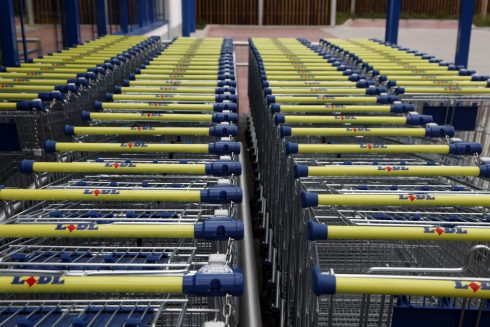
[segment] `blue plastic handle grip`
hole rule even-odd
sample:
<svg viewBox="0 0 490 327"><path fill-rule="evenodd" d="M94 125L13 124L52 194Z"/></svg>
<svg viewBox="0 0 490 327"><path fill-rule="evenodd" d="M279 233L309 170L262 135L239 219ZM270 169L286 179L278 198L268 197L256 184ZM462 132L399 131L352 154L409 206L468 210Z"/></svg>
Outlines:
<svg viewBox="0 0 490 327"><path fill-rule="evenodd" d="M44 144L44 148L46 152L51 153L56 152L56 141L50 140L46 140Z"/></svg>
<svg viewBox="0 0 490 327"><path fill-rule="evenodd" d="M406 116L406 124L409 125L424 125L432 122L433 121L433 117L430 115L425 115L414 114Z"/></svg>
<svg viewBox="0 0 490 327"><path fill-rule="evenodd" d="M293 167L293 173L295 178L306 177L308 177L308 174L309 170L307 165L301 165L295 164Z"/></svg>
<svg viewBox="0 0 490 327"><path fill-rule="evenodd" d="M312 220L307 221L307 225L308 239L311 241L323 240L327 240L328 238L328 226L324 224L322 224Z"/></svg>
<svg viewBox="0 0 490 327"><path fill-rule="evenodd" d="M240 143L238 142L216 142L208 144L208 152L211 154L225 155L226 154L239 154L241 149L240 147Z"/></svg>
<svg viewBox="0 0 490 327"><path fill-rule="evenodd" d="M91 120L90 113L91 112L83 111L82 111L81 115L81 119L84 121L88 121Z"/></svg>
<svg viewBox="0 0 490 327"><path fill-rule="evenodd" d="M19 171L22 173L28 174L33 173L33 166L35 162L34 160L22 159L19 165Z"/></svg>
<svg viewBox="0 0 490 327"><path fill-rule="evenodd" d="M336 293L336 277L333 275L326 275L322 274L319 267L312 267L312 286L313 292L317 295L331 295Z"/></svg>
<svg viewBox="0 0 490 327"><path fill-rule="evenodd" d="M235 161L216 161L205 164L205 173L211 175L218 176L241 175L242 168L240 163Z"/></svg>
<svg viewBox="0 0 490 327"><path fill-rule="evenodd" d="M65 125L64 128L64 134L67 136L73 136L74 134L74 126L69 125Z"/></svg>
<svg viewBox="0 0 490 327"><path fill-rule="evenodd" d="M205 222L194 224L194 236L196 239L213 240L227 240L228 238L232 238L236 240L242 240L244 232L244 227L242 223L230 217L210 217Z"/></svg>
<svg viewBox="0 0 490 327"><path fill-rule="evenodd" d="M479 166L480 170L480 172L479 176L485 178L490 178L490 164L483 164Z"/></svg>
<svg viewBox="0 0 490 327"><path fill-rule="evenodd" d="M225 110L228 110L232 112L237 112L238 108L238 105L235 103L217 103L213 104L213 111L217 112L221 112Z"/></svg>
<svg viewBox="0 0 490 327"><path fill-rule="evenodd" d="M426 136L429 137L444 137L446 136L453 137L455 133L454 127L450 126L430 126L426 127Z"/></svg>
<svg viewBox="0 0 490 327"><path fill-rule="evenodd" d="M216 114L212 114L212 121L216 123L227 122L234 122L234 123L238 122L238 115L235 113L214 113Z"/></svg>
<svg viewBox="0 0 490 327"><path fill-rule="evenodd" d="M472 155L476 153L481 154L482 150L482 146L480 143L468 142L457 142L459 143L454 143L449 145L449 152L450 154L459 155Z"/></svg>
<svg viewBox="0 0 490 327"><path fill-rule="evenodd" d="M237 203L241 203L242 199L242 192L240 188L236 186L230 185L218 185L213 187L201 190L200 193L201 203L219 204L223 204L233 202Z"/></svg>
<svg viewBox="0 0 490 327"><path fill-rule="evenodd" d="M316 193L302 191L301 194L301 200L303 208L311 207L315 207L318 206L318 194Z"/></svg>
<svg viewBox="0 0 490 327"><path fill-rule="evenodd" d="M217 125L209 127L209 135L212 136L218 137L237 136L238 134L238 127L234 125Z"/></svg>
<svg viewBox="0 0 490 327"><path fill-rule="evenodd" d="M243 274L238 270L234 270L228 273L216 274L215 273L211 274L204 273L200 271L193 275L185 275L183 278L183 293L201 296L209 296L213 297L220 296L225 296L226 294L230 294L234 296L239 296L243 294L244 282Z"/></svg>

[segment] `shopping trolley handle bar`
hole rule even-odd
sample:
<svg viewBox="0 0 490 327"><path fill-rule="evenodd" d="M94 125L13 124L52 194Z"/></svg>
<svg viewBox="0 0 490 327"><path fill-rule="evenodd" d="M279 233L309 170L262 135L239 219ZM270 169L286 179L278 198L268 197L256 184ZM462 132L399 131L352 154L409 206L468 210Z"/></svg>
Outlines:
<svg viewBox="0 0 490 327"><path fill-rule="evenodd" d="M194 224L194 236L196 239L213 240L227 240L230 238L237 240L242 240L244 232L244 227L242 223L230 217L212 217L201 223Z"/></svg>
<svg viewBox="0 0 490 327"><path fill-rule="evenodd" d="M329 275L323 274L318 266L312 267L312 282L313 292L317 295L331 295L336 293L336 277L333 275Z"/></svg>
<svg viewBox="0 0 490 327"><path fill-rule="evenodd" d="M200 200L202 203L219 204L228 203L230 202L241 203L243 195L241 190L239 187L231 185L217 185L200 191Z"/></svg>
<svg viewBox="0 0 490 327"><path fill-rule="evenodd" d="M208 273L202 269L192 275L185 275L183 278L183 293L202 296L224 296L228 294L235 296L239 296L243 294L244 280L242 272L237 267L235 269L221 273Z"/></svg>

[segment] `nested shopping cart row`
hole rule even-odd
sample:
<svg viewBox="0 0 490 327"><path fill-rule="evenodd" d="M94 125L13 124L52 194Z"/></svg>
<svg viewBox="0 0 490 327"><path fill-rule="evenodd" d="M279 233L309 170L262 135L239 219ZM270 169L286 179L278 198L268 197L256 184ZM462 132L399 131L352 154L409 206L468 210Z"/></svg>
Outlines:
<svg viewBox="0 0 490 327"><path fill-rule="evenodd" d="M155 91L151 86L143 90L134 87L139 107L129 98L117 99L118 93L112 96L115 103L125 105L122 110L104 108L105 102L93 105L102 112L83 112L82 118L90 124L69 124L61 128L66 138L45 140L44 148L56 161L26 159L20 163L20 172L34 176L36 189L2 187L5 212L8 216L0 233L3 242L0 248L3 290L10 304L0 308L5 325L24 323L46 326L74 324L87 324L115 326L124 325L198 326L210 321L235 326L238 322L238 296L243 293L244 278L238 266L239 241L244 237L240 206L242 194L239 182L242 166L238 159L240 144L236 142L237 126L236 104L231 96L235 94L233 49L230 40L179 38L170 43L159 56L144 64L155 69L155 81L164 81L163 72L175 79L173 83L187 83L176 76L180 70L193 70L181 67L199 60L223 63L226 77L222 86L218 86L221 72L217 66L199 80L203 85L181 89L191 98L171 97L177 111L154 106L151 98L140 96ZM121 96L133 94L133 86L116 88ZM169 93L181 90L168 88ZM224 100L216 95L231 97ZM188 111L187 105L196 106Z"/></svg>
<svg viewBox="0 0 490 327"><path fill-rule="evenodd" d="M398 325L410 317L411 322L428 319L440 319L448 324L465 314L466 319L483 322L487 319L485 307L486 289L488 282L488 221L486 211L489 194L483 186L488 185L488 160L480 155L484 148L479 143L457 138L453 127L434 124L431 116L412 112L418 107L395 96L386 86L375 81L363 69L346 60L339 53L325 46L316 46L305 40L267 40L253 39L251 43L250 70L254 133L261 182L263 225L265 231L266 261L270 263L272 275L269 282L276 287L274 304L280 311L285 325L367 326ZM269 70L270 62L289 63L296 75L276 81L274 70ZM356 77L348 84L321 84L330 71ZM331 65L319 73L317 64ZM453 317L446 321L449 311Z"/></svg>
<svg viewBox="0 0 490 327"><path fill-rule="evenodd" d="M81 111L92 108L93 101L100 99L115 83L119 83L143 61L159 51L161 47L159 38L115 36L108 36L63 51L34 59L32 63L24 63L19 67L2 67L0 74L0 115L2 143L1 154L2 171L0 177L2 183L12 186L27 186L33 181L17 173L18 162L24 157L46 160L42 145L46 138L64 139L63 124L77 124L81 122Z"/></svg>

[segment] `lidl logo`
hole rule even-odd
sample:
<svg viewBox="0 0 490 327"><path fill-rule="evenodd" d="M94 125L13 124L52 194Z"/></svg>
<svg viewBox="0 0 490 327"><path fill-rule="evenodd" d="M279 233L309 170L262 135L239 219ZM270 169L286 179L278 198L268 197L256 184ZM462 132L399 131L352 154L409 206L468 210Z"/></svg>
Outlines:
<svg viewBox="0 0 490 327"><path fill-rule="evenodd" d="M64 284L65 281L63 280L61 276L14 276L11 283L13 285L26 285L30 288L36 285L60 285Z"/></svg>
<svg viewBox="0 0 490 327"><path fill-rule="evenodd" d="M82 231L86 231L97 230L99 229L97 225L93 223L89 223L69 224L65 224L60 223L56 224L55 230L64 231L68 231L71 233L76 230Z"/></svg>
<svg viewBox="0 0 490 327"><path fill-rule="evenodd" d="M412 194L406 195L400 194L399 197L400 200L407 200L411 202L413 202L417 200L435 200L435 197L429 194Z"/></svg>
<svg viewBox="0 0 490 327"><path fill-rule="evenodd" d="M123 147L131 148L138 147L147 147L148 145L146 143L142 142L130 142L126 143L121 143L120 146Z"/></svg>
<svg viewBox="0 0 490 327"><path fill-rule="evenodd" d="M377 149L383 149L388 147L384 144L372 144L368 143L370 144L360 144L360 148L362 149L367 148L368 150Z"/></svg>
<svg viewBox="0 0 490 327"><path fill-rule="evenodd" d="M337 120L354 120L358 118L355 116L334 116L334 119Z"/></svg>
<svg viewBox="0 0 490 327"><path fill-rule="evenodd" d="M443 234L467 234L468 232L467 230L459 227L444 227L446 228L440 227L423 227L424 231L424 233L431 234L436 234L440 236Z"/></svg>
<svg viewBox="0 0 490 327"><path fill-rule="evenodd" d="M139 131L154 130L154 127L150 126L133 126L129 128L132 130Z"/></svg>
<svg viewBox="0 0 490 327"><path fill-rule="evenodd" d="M490 282L482 282L468 281L456 280L455 283L455 289L471 289L473 293L475 293L479 291L489 291L490 289Z"/></svg>
<svg viewBox="0 0 490 327"><path fill-rule="evenodd" d="M89 189L85 189L83 193L83 194L88 195L93 195L96 197L100 196L101 195L117 195L121 193L118 190L114 189L105 189L101 190L97 189L93 190Z"/></svg>
<svg viewBox="0 0 490 327"><path fill-rule="evenodd" d="M350 127L346 128L346 131L351 132L366 132L370 131L370 128L360 127Z"/></svg>
<svg viewBox="0 0 490 327"><path fill-rule="evenodd" d="M389 171L387 172L396 171L408 171L409 169L409 167L403 166L379 166L376 168L380 171Z"/></svg>
<svg viewBox="0 0 490 327"><path fill-rule="evenodd" d="M128 163L122 162L121 163L117 162L112 163L108 162L103 166L108 167L113 167L114 169L123 168L132 168L136 167L136 164L132 163Z"/></svg>
<svg viewBox="0 0 490 327"><path fill-rule="evenodd" d="M152 117L157 117L162 115L159 113L141 113L141 116L149 118Z"/></svg>

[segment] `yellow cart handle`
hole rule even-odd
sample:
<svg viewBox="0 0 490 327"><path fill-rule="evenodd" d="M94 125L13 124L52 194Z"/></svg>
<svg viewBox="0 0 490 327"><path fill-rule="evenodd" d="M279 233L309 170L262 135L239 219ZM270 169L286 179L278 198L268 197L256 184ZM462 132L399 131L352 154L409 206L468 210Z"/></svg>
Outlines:
<svg viewBox="0 0 490 327"><path fill-rule="evenodd" d="M420 277L420 278L409 276L404 277L394 276L348 275L338 275L322 274L317 266L312 269L312 282L313 290L316 295L337 294L360 294L403 295L445 297L483 298L487 299L490 298L490 280L484 280L480 279L474 280L470 278L452 279L446 279L439 277Z"/></svg>
<svg viewBox="0 0 490 327"><path fill-rule="evenodd" d="M415 145L395 144L376 144L372 143L350 144L300 144L288 142L286 145L286 150L287 154L304 153L324 153L328 154L349 153L401 153L405 154L410 153L452 154L457 155L473 155L476 153L480 154L482 150L482 147L480 143L465 142L456 143L448 145L425 145L419 144Z"/></svg>
<svg viewBox="0 0 490 327"><path fill-rule="evenodd" d="M37 162L33 160L22 160L20 164L20 170L22 173L45 172L52 172L75 173L79 172L90 173L121 174L166 174L213 175L218 176L237 175L241 175L241 166L239 162L222 160L199 164L176 164L154 163L137 163L122 161L98 162Z"/></svg>
<svg viewBox="0 0 490 327"><path fill-rule="evenodd" d="M411 206L415 207L420 206L429 207L439 206L448 207L461 206L490 207L490 194L456 194L450 195L434 193L422 193L392 194L321 194L309 192L302 192L301 196L303 207L312 207L320 205L343 206L365 206L369 207L376 206Z"/></svg>
<svg viewBox="0 0 490 327"><path fill-rule="evenodd" d="M193 274L180 275L158 276L147 274L135 275L89 276L71 276L47 274L41 275L22 275L0 276L0 293L93 293L145 293L160 294L164 293L185 294L207 297L226 296L224 295L240 296L243 292L244 282L243 273L228 268L221 272L203 272L199 271Z"/></svg>
<svg viewBox="0 0 490 327"><path fill-rule="evenodd" d="M0 199L5 201L14 200L53 201L97 201L152 202L158 201L165 202L189 202L218 203L241 202L242 193L238 187L228 185L220 186L199 190L178 190L171 189L146 190L108 189L101 188L73 189L17 189L5 188L0 190Z"/></svg>
<svg viewBox="0 0 490 327"><path fill-rule="evenodd" d="M280 133L281 137L294 136L331 136L344 137L367 136L387 137L388 136L413 137L437 137L454 136L454 128L447 126L429 126L425 128L382 128L360 127L330 128L314 128L292 127L282 125L280 128Z"/></svg>
<svg viewBox="0 0 490 327"><path fill-rule="evenodd" d="M185 136L212 136L219 137L238 136L238 127L231 125L219 125L207 127L163 127L143 126L121 127L111 127L107 126L101 127L82 127L66 125L64 128L65 135L146 135Z"/></svg>
<svg viewBox="0 0 490 327"><path fill-rule="evenodd" d="M323 240L391 240L400 241L404 240L435 241L465 241L490 242L490 228L454 227L424 226L410 227L398 226L394 227L382 226L353 226L331 225L321 224L310 220L307 225L308 231L308 237L310 241Z"/></svg>
<svg viewBox="0 0 490 327"><path fill-rule="evenodd" d="M235 220L230 217L211 217L205 221L193 224L172 223L156 224L126 224L122 223L106 224L100 224L89 222L78 223L64 222L45 224L6 224L0 226L0 238L44 238L48 237L57 238L155 238L159 239L174 238L184 238L214 240L226 240L230 238L237 240L243 239L243 224L239 221Z"/></svg>
<svg viewBox="0 0 490 327"><path fill-rule="evenodd" d="M191 115L187 114L171 114L149 113L113 113L105 112L101 113L97 112L83 112L83 119L86 120L113 121L158 121L165 122L169 121L176 122L204 122L208 123L212 122L212 114L195 114Z"/></svg>
<svg viewBox="0 0 490 327"><path fill-rule="evenodd" d="M180 153L206 153L223 155L228 154L240 154L240 143L236 142L217 142L206 144L160 144L140 142L141 141L122 143L83 143L57 142L49 140L45 142L45 152L52 152L78 151L85 152L106 152L129 153L157 153L161 152Z"/></svg>
<svg viewBox="0 0 490 327"><path fill-rule="evenodd" d="M334 125L343 124L359 125L357 124L376 125L404 125L408 122L406 117L389 116L356 116L338 115L332 116L308 115L292 115L276 114L275 119L276 123L305 124L330 124Z"/></svg>

